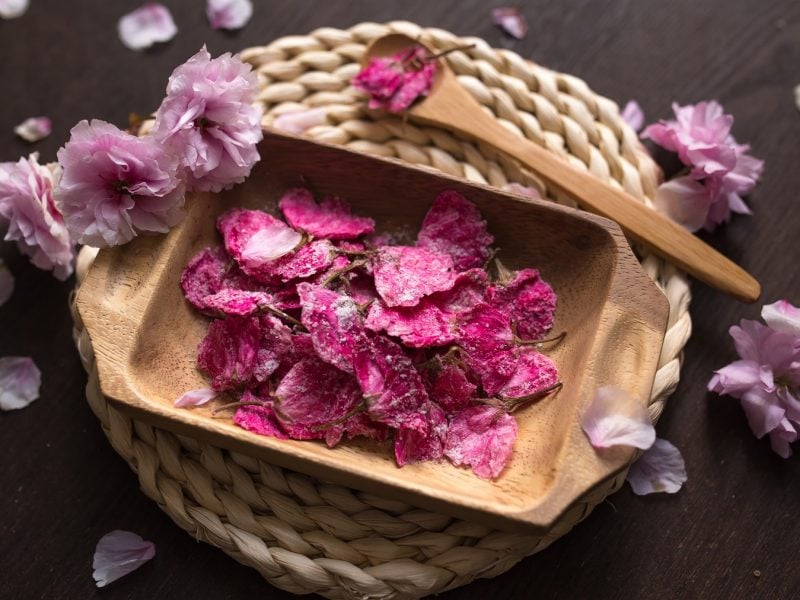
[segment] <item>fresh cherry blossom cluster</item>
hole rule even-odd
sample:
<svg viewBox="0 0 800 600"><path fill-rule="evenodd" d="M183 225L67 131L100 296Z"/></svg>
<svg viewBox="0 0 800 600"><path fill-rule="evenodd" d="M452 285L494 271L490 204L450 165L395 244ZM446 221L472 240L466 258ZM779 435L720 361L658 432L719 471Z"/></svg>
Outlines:
<svg viewBox="0 0 800 600"><path fill-rule="evenodd" d="M741 197L754 189L763 169L763 162L749 155L749 145L738 144L730 132L734 116L725 113L719 103L714 100L693 105L682 106L672 104L676 119L652 124L642 132L642 137L650 139L663 148L676 153L687 169L687 174L672 179L659 187L655 201L659 209L691 231L696 231L702 227L709 231L729 220L731 213L751 214Z"/></svg>
<svg viewBox="0 0 800 600"><path fill-rule="evenodd" d="M216 221L225 247L206 248L190 261L180 280L187 300L202 313L215 317L198 349L198 365L210 377L212 390L193 390L176 401L179 406L203 405L221 391L236 395L234 423L257 433L281 438L322 439L330 446L358 435L382 441L392 436L397 465L447 458L456 465L468 465L482 478L498 478L511 456L518 425L511 412L560 388L556 365L538 350L553 324L557 296L534 268L510 272L498 263L494 280L486 267L491 262L493 238L475 205L453 190L440 193L428 211L414 245L391 244L386 235L375 235L373 219L353 215L346 201L328 196L317 203L307 189L292 189L278 203L286 222L262 211L233 208Z"/></svg>

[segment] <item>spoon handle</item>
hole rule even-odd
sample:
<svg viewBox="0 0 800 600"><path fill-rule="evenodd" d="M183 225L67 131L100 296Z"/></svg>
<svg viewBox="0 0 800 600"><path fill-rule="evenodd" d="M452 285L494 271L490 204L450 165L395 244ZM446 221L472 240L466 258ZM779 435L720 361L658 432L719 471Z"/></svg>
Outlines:
<svg viewBox="0 0 800 600"><path fill-rule="evenodd" d="M576 170L561 159L538 145L510 132L496 120L481 110L469 112L469 118L453 119L450 126L469 136L484 141L514 158L538 174L549 184L575 199L584 209L617 222L628 236L708 285L745 302L755 302L760 296L760 285L748 272L676 223L645 205L620 189L615 188L588 173Z"/></svg>

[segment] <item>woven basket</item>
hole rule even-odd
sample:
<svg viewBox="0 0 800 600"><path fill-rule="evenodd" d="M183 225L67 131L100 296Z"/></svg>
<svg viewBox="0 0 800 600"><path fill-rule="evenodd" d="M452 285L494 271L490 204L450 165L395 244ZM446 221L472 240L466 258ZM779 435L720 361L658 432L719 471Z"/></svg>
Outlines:
<svg viewBox="0 0 800 600"><path fill-rule="evenodd" d="M547 534L537 537L494 531L478 523L457 520L392 500L333 485L131 419L108 402L101 393L91 343L73 306L75 340L88 375L87 399L114 448L139 476L141 488L181 527L197 539L213 544L240 562L255 568L273 585L293 593L317 593L329 598L417 598L461 586L476 578L495 577L563 535L625 481L623 472L582 498ZM438 49L473 43L471 50L450 54L446 60L472 95L506 126L603 179L618 185L647 204L659 180L659 171L630 128L620 118L616 103L593 93L581 80L542 68L507 50L492 49L484 40L458 37L438 29L423 29L406 21L383 24L363 23L346 30L322 28L306 36L284 37L264 47L247 49L240 55L259 72L266 125L283 112L310 107L326 107L328 123L305 132L312 138L439 169L446 173L501 187L512 181L538 188L543 195L561 203L571 203L551 193L534 176L503 157L442 130L414 126L396 118L371 116L364 109L364 98L349 85L369 40L392 31L402 32ZM650 414L655 422L678 381L681 353L692 329L688 311L690 293L685 276L656 257L639 252L645 270L665 292L670 304L669 324L650 400ZM79 286L94 256L88 247L81 252L76 278Z"/></svg>

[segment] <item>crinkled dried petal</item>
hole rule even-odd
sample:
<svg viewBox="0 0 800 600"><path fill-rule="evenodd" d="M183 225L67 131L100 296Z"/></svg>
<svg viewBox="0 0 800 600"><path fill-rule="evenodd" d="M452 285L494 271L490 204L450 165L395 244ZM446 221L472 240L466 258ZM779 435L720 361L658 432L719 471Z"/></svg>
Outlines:
<svg viewBox="0 0 800 600"><path fill-rule="evenodd" d="M644 449L650 448L655 440L655 431L647 409L642 402L621 389L610 386L596 388L592 402L582 416L581 425L593 447L600 449L621 445Z"/></svg>
<svg viewBox="0 0 800 600"><path fill-rule="evenodd" d="M497 408L485 405L480 405L468 408L455 416L451 421L447 435L444 453L455 465L470 465L477 476L486 479L494 479L498 477L509 461L513 452L513 445L517 435L517 423L513 416Z"/></svg>
<svg viewBox="0 0 800 600"><path fill-rule="evenodd" d="M423 248L407 246L387 246L378 248L373 264L376 289L387 306L414 306L419 303L420 299L435 292L447 290L453 287L455 279L452 260L449 255L437 253Z"/></svg>
<svg viewBox="0 0 800 600"><path fill-rule="evenodd" d="M32 117L27 119L14 128L14 133L24 140L33 143L41 140L49 136L52 131L52 121L47 117Z"/></svg>
<svg viewBox="0 0 800 600"><path fill-rule="evenodd" d="M118 23L118 36L125 46L132 50L143 50L158 42L167 42L177 34L177 28L168 8L161 4L152 2L148 2L139 8L121 17Z"/></svg>
<svg viewBox="0 0 800 600"><path fill-rule="evenodd" d="M472 309L461 313L457 320L457 342L462 350L462 357L465 363L479 378L485 393L489 396L495 396L517 370L516 346L510 326L509 316L487 304L479 304Z"/></svg>
<svg viewBox="0 0 800 600"><path fill-rule="evenodd" d="M452 190L447 190L438 195L425 217L417 238L417 245L437 253L449 255L452 259L455 269L459 271L482 267L491 254L490 246L494 241L493 236L488 232L487 225L476 206L462 195Z"/></svg>
<svg viewBox="0 0 800 600"><path fill-rule="evenodd" d="M267 402L262 406L242 406L237 409L233 418L233 422L240 427L248 431L261 435L282 439L286 439L289 437L284 431L275 413L271 402ZM248 391L242 397L242 401L254 401L258 400Z"/></svg>
<svg viewBox="0 0 800 600"><path fill-rule="evenodd" d="M181 286L187 301L200 311L206 311L207 307L204 301L206 297L211 296L224 290L252 290L256 287L228 256L222 247L206 248L193 257L184 270L181 276Z"/></svg>
<svg viewBox="0 0 800 600"><path fill-rule="evenodd" d="M375 224L373 219L366 217L359 217L351 214L350 205L345 201L336 197L325 197L318 205L309 190L302 188L297 188L288 191L282 197L279 204L281 210L284 214L288 223L293 227L306 232L317 238L322 238L334 240L351 239L373 232Z"/></svg>
<svg viewBox="0 0 800 600"><path fill-rule="evenodd" d="M367 328L373 331L385 331L390 335L400 338L406 346L420 348L444 345L453 341L455 337L451 320L434 304L424 297L417 306L407 307L387 307L380 299L371 304L365 324Z"/></svg>
<svg viewBox="0 0 800 600"><path fill-rule="evenodd" d="M489 286L486 292L487 302L500 311L509 314L512 322L516 325L516 333L521 339L532 340L543 339L551 329L555 319L557 297L551 286L541 278L538 270L529 268L514 272L511 280L505 283L497 283Z"/></svg>
<svg viewBox="0 0 800 600"><path fill-rule="evenodd" d="M499 391L497 395L502 398L510 399L530 396L553 386L558 382L558 371L553 361L533 348L523 346L518 349L517 356L516 370Z"/></svg>
<svg viewBox="0 0 800 600"><path fill-rule="evenodd" d="M41 373L31 358L11 356L0 358L0 410L14 410L23 408L38 399L41 382Z"/></svg>
<svg viewBox="0 0 800 600"><path fill-rule="evenodd" d="M236 208L228 211L218 218L217 227L223 238L226 250L244 269L255 270L292 252L302 240L302 236L280 220L262 211Z"/></svg>
<svg viewBox="0 0 800 600"><path fill-rule="evenodd" d="M401 112L409 107L419 98L427 95L431 88L436 71L436 62L429 59L427 50L419 46L414 46L387 57L372 58L368 64L352 80L352 85L370 95L369 107L386 109L392 112Z"/></svg>
<svg viewBox="0 0 800 600"><path fill-rule="evenodd" d="M244 27L249 21L253 12L253 6L251 0L207 0L206 14L210 24L213 29L218 29L235 30Z"/></svg>
<svg viewBox="0 0 800 600"><path fill-rule="evenodd" d="M174 406L180 408L197 406L201 406L207 403L217 397L217 392L209 388L199 388L185 393L174 402Z"/></svg>
<svg viewBox="0 0 800 600"><path fill-rule="evenodd" d="M431 376L432 382L427 388L430 398L449 413L456 413L470 406L472 402L476 397L477 386L468 379L462 367L456 364L443 363Z"/></svg>
<svg viewBox="0 0 800 600"><path fill-rule="evenodd" d="M283 282L288 282L295 279L308 278L322 272L331 266L336 256L335 247L327 240L315 240L297 249L297 251L284 256L257 269L244 268L245 272L256 279L271 283L277 279Z"/></svg>
<svg viewBox="0 0 800 600"><path fill-rule="evenodd" d="M204 297L202 301L205 307L205 310L223 315L247 316L263 310L268 306L274 305L274 299L271 294L265 292L255 291L249 291L226 288L216 293Z"/></svg>
<svg viewBox="0 0 800 600"><path fill-rule="evenodd" d="M666 440L657 438L649 449L631 465L627 475L627 480L636 495L644 495L657 492L676 493L688 479L683 458L679 450L672 444Z"/></svg>
<svg viewBox="0 0 800 600"><path fill-rule="evenodd" d="M432 402L428 404L426 415L427 428L424 432L414 429L401 428L396 431L394 447L396 462L401 467L407 464L431 460L440 460L443 455L445 438L447 434L448 424L447 418L443 410Z"/></svg>
<svg viewBox="0 0 800 600"><path fill-rule="evenodd" d="M253 379L257 365L261 334L258 316L246 317L238 317L232 316L225 319L211 321L206 335L201 342L198 349L198 366L212 378L212 388L218 391L234 388L247 384Z"/></svg>
<svg viewBox="0 0 800 600"><path fill-rule="evenodd" d="M127 531L115 530L102 537L97 544L93 559L93 577L96 583L97 587L101 588L134 571L155 556L155 546L152 542L146 541L138 535Z"/></svg>

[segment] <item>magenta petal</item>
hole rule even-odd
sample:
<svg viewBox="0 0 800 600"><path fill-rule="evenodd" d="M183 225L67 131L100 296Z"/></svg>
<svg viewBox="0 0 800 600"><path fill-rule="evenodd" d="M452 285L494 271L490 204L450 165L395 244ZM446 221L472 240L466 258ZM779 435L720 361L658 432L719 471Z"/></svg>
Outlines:
<svg viewBox="0 0 800 600"><path fill-rule="evenodd" d="M779 300L773 304L765 305L762 309L761 316L770 328L780 332L800 335L800 308L796 307L786 300Z"/></svg>
<svg viewBox="0 0 800 600"><path fill-rule="evenodd" d="M286 439L289 437L284 431L279 422L275 413L271 402L266 403L262 406L242 406L237 409L234 415L233 422L240 427L248 431L261 435L282 439ZM254 401L259 400L248 391L242 396L242 401Z"/></svg>
<svg viewBox="0 0 800 600"><path fill-rule="evenodd" d="M517 423L513 416L491 406L482 405L468 408L455 416L451 421L446 440L445 455L456 465L470 465L476 475L485 479L494 479L498 477L509 461L513 452L513 445L517 435Z"/></svg>
<svg viewBox="0 0 800 600"><path fill-rule="evenodd" d="M165 42L173 38L177 32L177 28L168 8L161 4L150 2L131 12L121 17L118 23L118 35L125 46L132 50L142 50L149 47L158 42Z"/></svg>
<svg viewBox="0 0 800 600"><path fill-rule="evenodd" d="M183 394L183 395L174 402L174 407L182 408L196 406L201 406L216 398L217 392L209 388L199 388L201 389L192 390Z"/></svg>
<svg viewBox="0 0 800 600"><path fill-rule="evenodd" d="M0 259L0 306L6 303L10 298L13 293L15 280L11 272L4 263Z"/></svg>
<svg viewBox="0 0 800 600"><path fill-rule="evenodd" d="M428 386L428 392L431 399L449 413L456 413L468 407L476 396L477 386L468 380L462 368L455 364L443 364L433 378L433 383Z"/></svg>
<svg viewBox="0 0 800 600"><path fill-rule="evenodd" d="M223 238L226 250L244 269L256 269L293 251L301 241L302 236L278 219L262 211L241 209L230 209L218 218L217 227Z"/></svg>
<svg viewBox="0 0 800 600"><path fill-rule="evenodd" d="M455 279L452 260L449 255L442 254L417 247L405 246L385 246L378 249L374 263L375 288L388 306L414 306L419 303L420 299L435 292L451 289Z"/></svg>
<svg viewBox="0 0 800 600"><path fill-rule="evenodd" d="M222 320L215 320L209 325L208 332L200 343L198 350L198 366L212 378L212 388L218 391L235 388L248 383L256 376L261 333L258 317L236 317L232 316Z"/></svg>
<svg viewBox="0 0 800 600"><path fill-rule="evenodd" d="M226 315L247 316L263 310L268 306L274 305L274 299L271 294L265 292L240 290L227 288L216 293L204 297L202 301L207 312L212 312Z"/></svg>
<svg viewBox="0 0 800 600"><path fill-rule="evenodd" d="M388 57L372 58L367 66L360 71L351 81L354 87L370 95L369 108L385 108L391 112L402 112L419 98L427 95L431 88L436 70L436 63L428 58L428 52L422 47L414 46Z"/></svg>
<svg viewBox="0 0 800 600"><path fill-rule="evenodd" d="M449 255L453 261L454 268L458 271L482 267L490 255L490 247L494 240L493 236L488 232L487 225L476 206L462 195L452 190L447 190L438 195L425 217L417 238L417 245L437 253Z"/></svg>
<svg viewBox="0 0 800 600"><path fill-rule="evenodd" d="M479 378L485 393L491 397L498 393L516 371L517 367L516 347L510 327L510 320L508 315L486 304L479 304L472 309L461 313L457 320L457 342L462 350L462 357L465 363Z"/></svg>
<svg viewBox="0 0 800 600"><path fill-rule="evenodd" d="M27 357L12 357L0 357L0 410L14 410L23 408L27 406L39 397L39 391L41 383L41 373L31 358Z"/></svg>
<svg viewBox="0 0 800 600"><path fill-rule="evenodd" d="M447 434L448 422L444 411L438 406L433 403L429 403L426 414L427 428L423 433L415 429L401 428L396 431L394 448L396 461L399 467L412 463L433 460L439 460L443 455L445 438Z"/></svg>
<svg viewBox="0 0 800 600"><path fill-rule="evenodd" d="M510 316L511 320L516 326L516 332L519 337L526 340L536 340L543 339L551 329L555 319L557 296L551 286L541 278L539 272L535 269L523 269L514 273L510 281L503 283L497 283L488 287L486 293L486 300L493 307Z"/></svg>
<svg viewBox="0 0 800 600"><path fill-rule="evenodd" d="M14 133L26 141L31 143L39 141L49 136L52 130L52 121L47 117L32 117L27 119L14 128Z"/></svg>
<svg viewBox="0 0 800 600"><path fill-rule="evenodd" d="M684 460L679 450L671 443L663 439L657 438L649 449L631 465L627 475L627 480L636 495L644 495L659 492L676 493L687 480Z"/></svg>
<svg viewBox="0 0 800 600"><path fill-rule="evenodd" d="M555 385L558 381L558 371L552 360L531 347L521 347L518 351L516 369L510 378L497 393L498 397L511 399L524 397L533 395Z"/></svg>
<svg viewBox="0 0 800 600"><path fill-rule="evenodd" d="M655 440L655 432L648 411L640 400L636 399L622 389L607 386L596 389L592 402L582 416L581 425L593 447L600 449L622 445L643 449L649 448Z"/></svg>
<svg viewBox="0 0 800 600"><path fill-rule="evenodd" d="M213 29L220 29L235 30L244 27L251 18L253 11L253 6L251 0L207 0L207 4L206 13L210 24Z"/></svg>
<svg viewBox="0 0 800 600"><path fill-rule="evenodd" d="M390 335L400 338L405 345L416 348L420 348L444 345L454 340L453 326L450 319L435 305L424 297L417 306L409 307L387 307L380 299L371 304L365 324L367 328L373 331L385 331Z"/></svg>
<svg viewBox="0 0 800 600"><path fill-rule="evenodd" d="M155 556L155 545L151 542L143 540L140 536L128 531L115 530L102 537L98 542L93 559L93 577L98 587L103 587L130 573L138 568Z"/></svg>
<svg viewBox="0 0 800 600"><path fill-rule="evenodd" d="M318 205L308 190L300 188L287 191L281 199L279 205L289 224L293 227L307 232L316 238L322 238L334 240L351 239L373 232L375 224L371 218L355 216L351 214L350 206L344 200L334 197L326 197Z"/></svg>

